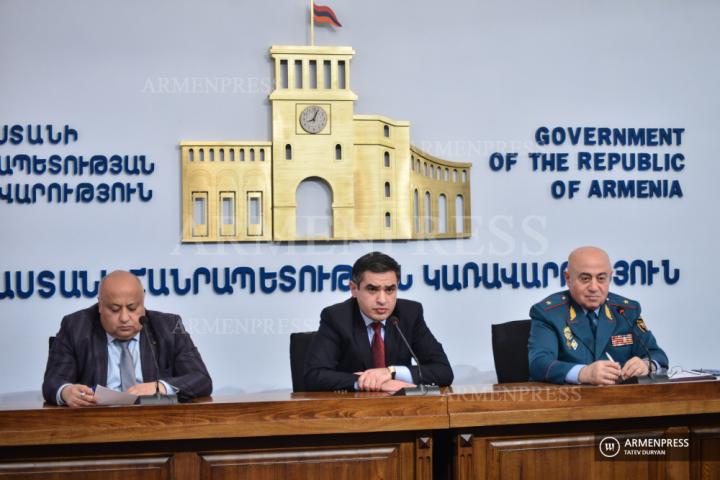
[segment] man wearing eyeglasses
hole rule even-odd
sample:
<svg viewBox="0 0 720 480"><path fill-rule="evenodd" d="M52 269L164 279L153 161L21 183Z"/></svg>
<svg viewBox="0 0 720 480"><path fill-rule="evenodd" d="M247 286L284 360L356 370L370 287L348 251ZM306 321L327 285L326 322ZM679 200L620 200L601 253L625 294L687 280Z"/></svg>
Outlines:
<svg viewBox="0 0 720 480"><path fill-rule="evenodd" d="M536 304L530 309L531 329L528 345L528 356L531 380L556 383L589 384L613 384L628 378L647 375L651 368L667 368L668 358L642 320L640 303L608 292L612 277L611 262L606 252L596 247L580 247L570 254L565 274L568 290L556 293Z"/></svg>

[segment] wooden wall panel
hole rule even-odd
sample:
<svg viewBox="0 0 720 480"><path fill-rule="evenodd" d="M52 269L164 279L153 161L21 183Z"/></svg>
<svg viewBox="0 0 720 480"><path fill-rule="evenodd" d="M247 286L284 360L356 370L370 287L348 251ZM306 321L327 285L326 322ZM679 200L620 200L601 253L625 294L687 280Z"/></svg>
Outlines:
<svg viewBox="0 0 720 480"><path fill-rule="evenodd" d="M693 450L691 454L694 461L691 464L691 478L698 480L720 480L720 427L714 427L710 428L697 428L691 429L691 439Z"/></svg>
<svg viewBox="0 0 720 480"><path fill-rule="evenodd" d="M400 452L401 444L393 445L344 448L336 448L289 450L284 451L272 450L201 455L200 479L205 480L265 479L304 480L310 478L316 480L399 479L412 480L412 471L404 471L401 467Z"/></svg>
<svg viewBox="0 0 720 480"><path fill-rule="evenodd" d="M544 438L515 438L487 439L485 445L485 478L502 479L575 479L579 478L594 479L619 478L646 479L652 480L664 478L657 461L634 461L628 462L606 461L596 461L595 456L596 448L593 435L573 435L571 436L556 436Z"/></svg>
<svg viewBox="0 0 720 480"><path fill-rule="evenodd" d="M170 480L174 478L172 474L172 459L168 455L158 457L118 458L105 459L91 458L78 458L70 460L40 460L29 462L8 462L0 464L0 480L55 480L72 478L74 480Z"/></svg>

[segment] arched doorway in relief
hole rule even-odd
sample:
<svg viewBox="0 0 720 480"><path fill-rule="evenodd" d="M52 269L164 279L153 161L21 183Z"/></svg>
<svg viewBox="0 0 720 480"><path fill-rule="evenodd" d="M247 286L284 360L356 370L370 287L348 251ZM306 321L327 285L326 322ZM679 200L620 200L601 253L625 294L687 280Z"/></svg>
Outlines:
<svg viewBox="0 0 720 480"><path fill-rule="evenodd" d="M455 205L455 228L456 234L461 234L465 233L464 230L464 199L462 195L457 195Z"/></svg>
<svg viewBox="0 0 720 480"><path fill-rule="evenodd" d="M333 195L331 186L323 179L319 177L310 177L300 182L296 190L296 238L333 238L333 213L332 209Z"/></svg>

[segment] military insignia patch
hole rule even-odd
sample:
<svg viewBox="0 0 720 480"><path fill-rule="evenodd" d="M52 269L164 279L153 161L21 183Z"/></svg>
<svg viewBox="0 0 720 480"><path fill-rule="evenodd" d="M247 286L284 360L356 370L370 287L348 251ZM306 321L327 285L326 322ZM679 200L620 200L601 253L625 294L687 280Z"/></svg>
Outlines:
<svg viewBox="0 0 720 480"><path fill-rule="evenodd" d="M573 337L572 331L571 330L569 326L565 326L563 330L563 333L566 340L566 344L568 348L572 348L573 350L577 350L578 345L576 341Z"/></svg>
<svg viewBox="0 0 720 480"><path fill-rule="evenodd" d="M631 333L623 335L611 336L611 345L614 347L629 345L633 345L633 337Z"/></svg>
<svg viewBox="0 0 720 480"><path fill-rule="evenodd" d="M613 318L610 310L607 304L605 306L605 312L606 316L609 320L613 320Z"/></svg>
<svg viewBox="0 0 720 480"><path fill-rule="evenodd" d="M637 321L636 319L636 324L639 329L644 333L645 333L648 331L643 319L641 318L643 317L638 317Z"/></svg>
<svg viewBox="0 0 720 480"><path fill-rule="evenodd" d="M574 307L572 306L571 305L569 309L570 321L574 321L576 317L576 313Z"/></svg>

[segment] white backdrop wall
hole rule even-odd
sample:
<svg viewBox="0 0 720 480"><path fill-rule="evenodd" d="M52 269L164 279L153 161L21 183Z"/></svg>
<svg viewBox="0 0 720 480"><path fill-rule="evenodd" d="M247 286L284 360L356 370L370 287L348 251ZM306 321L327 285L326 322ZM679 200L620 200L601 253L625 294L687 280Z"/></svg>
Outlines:
<svg viewBox="0 0 720 480"><path fill-rule="evenodd" d="M0 125L69 125L80 133L78 141L67 145L0 144L0 161L17 154L144 154L156 165L153 175L116 180L144 182L154 192L150 202L108 203L0 203L2 265L0 291L15 286L15 272L85 270L96 278L102 269L178 268L188 277L198 267L248 266L276 271L284 265L322 265L329 270L375 248L394 255L414 280L412 288L401 295L423 301L428 323L445 348L456 372L456 383L494 381L490 324L527 317L530 305L562 287L557 279L544 288L436 290L423 281L422 266L562 262L571 248L590 243L605 247L614 260L668 260L681 276L673 285L658 276L651 286L638 281L613 290L642 302L646 320L675 365L719 367L716 346L720 330L714 314L719 163L715 159L720 117L719 3L714 1L518 1L327 0L344 24L342 29L317 28L316 44L353 46L351 87L359 96L355 111L411 121L411 143L439 157L472 163L472 239L420 242L356 242L345 244L254 244L180 245L180 140L270 140L271 44L305 44L309 40L306 1L98 1L0 0ZM322 292L254 293L238 289L231 295L217 295L205 287L196 295L147 296L148 308L181 313L214 378L216 393L290 388L288 333L316 329L320 309L349 295L326 287ZM94 303L90 298L41 297L36 293L29 298L0 299L2 394L39 389L47 356L47 337L57 332L61 316ZM678 172L577 171L571 160L570 172L533 172L527 154L534 151L574 153L588 151L683 153L684 169ZM646 147L537 146L533 133L540 127L683 128L682 146ZM591 179L677 179L684 196L671 198L586 198ZM15 174L0 176L0 188L9 183L108 181L101 178ZM552 199L549 187L554 180L582 180L581 194L572 199ZM518 152L518 162L510 172L492 172L487 161L493 152Z"/></svg>

